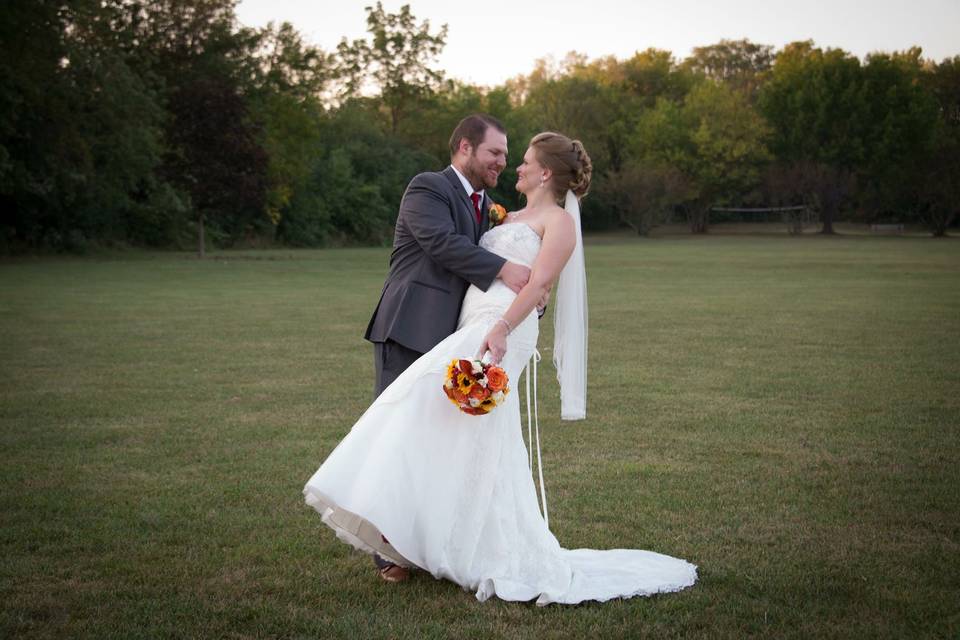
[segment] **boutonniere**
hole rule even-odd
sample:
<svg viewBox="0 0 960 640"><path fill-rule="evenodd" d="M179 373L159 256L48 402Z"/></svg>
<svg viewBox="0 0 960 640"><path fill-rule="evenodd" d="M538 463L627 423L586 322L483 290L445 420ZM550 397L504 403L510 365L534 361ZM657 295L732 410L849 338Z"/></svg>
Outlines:
<svg viewBox="0 0 960 640"><path fill-rule="evenodd" d="M488 211L488 215L490 223L490 227L492 228L501 224L507 217L507 210L501 205L495 203L490 206Z"/></svg>

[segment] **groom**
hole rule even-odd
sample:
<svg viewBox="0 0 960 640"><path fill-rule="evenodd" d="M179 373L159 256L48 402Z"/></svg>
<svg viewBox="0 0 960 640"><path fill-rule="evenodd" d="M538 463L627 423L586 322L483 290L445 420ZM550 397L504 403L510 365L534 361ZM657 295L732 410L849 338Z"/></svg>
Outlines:
<svg viewBox="0 0 960 640"><path fill-rule="evenodd" d="M397 220L389 272L377 307L367 327L365 338L374 343L375 395L379 394L413 362L455 331L463 298L470 283L485 291L498 278L517 293L529 279L530 271L527 267L509 262L477 245L489 225L488 212L491 202L485 190L495 187L507 160L507 137L503 125L493 117L477 113L465 118L458 124L450 138L451 165L441 172L420 173L411 180L402 199ZM408 570L374 556L382 578L393 583L409 577Z"/></svg>
<svg viewBox="0 0 960 640"><path fill-rule="evenodd" d="M401 373L419 357L455 331L463 298L469 285L473 284L485 292L497 277L517 293L528 281L530 271L527 267L509 262L477 245L489 225L488 212L491 202L485 190L495 187L500 173L506 165L507 139L503 125L490 115L476 114L464 118L457 126L450 139L451 165L441 172L420 173L410 182L400 204L389 270L379 303L368 325L365 338L374 343L376 379L374 395L378 395Z"/></svg>

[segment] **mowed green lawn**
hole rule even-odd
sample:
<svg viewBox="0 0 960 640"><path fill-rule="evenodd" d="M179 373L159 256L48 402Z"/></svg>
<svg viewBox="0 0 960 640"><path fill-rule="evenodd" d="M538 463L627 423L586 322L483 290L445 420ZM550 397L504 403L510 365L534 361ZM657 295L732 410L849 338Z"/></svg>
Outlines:
<svg viewBox="0 0 960 640"><path fill-rule="evenodd" d="M842 237L729 237L637 239L611 236L591 239L587 250L590 309L589 419L561 424L550 354L552 322L543 323L540 411L551 526L564 547L645 548L686 558L699 566L700 582L683 593L571 607L476 601L472 594L422 573L405 585L379 582L369 559L339 542L302 501L302 485L365 408L371 394L372 354L361 337L383 281L388 255L385 249L224 253L202 262L184 254L114 254L104 258L8 260L0 265L0 481L0 545L0 637L606 638L958 637L960 623L960 243L954 239Z"/></svg>

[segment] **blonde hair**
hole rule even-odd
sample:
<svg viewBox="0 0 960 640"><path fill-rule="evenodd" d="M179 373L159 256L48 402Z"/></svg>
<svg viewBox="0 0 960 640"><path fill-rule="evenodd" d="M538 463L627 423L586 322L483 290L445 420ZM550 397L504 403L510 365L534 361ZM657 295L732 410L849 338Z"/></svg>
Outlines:
<svg viewBox="0 0 960 640"><path fill-rule="evenodd" d="M572 140L566 136L555 132L542 132L532 139L530 145L536 154L538 162L551 171L552 175L549 185L558 201L565 199L567 190L571 190L578 198L586 195L589 189L592 172L592 161L579 140Z"/></svg>

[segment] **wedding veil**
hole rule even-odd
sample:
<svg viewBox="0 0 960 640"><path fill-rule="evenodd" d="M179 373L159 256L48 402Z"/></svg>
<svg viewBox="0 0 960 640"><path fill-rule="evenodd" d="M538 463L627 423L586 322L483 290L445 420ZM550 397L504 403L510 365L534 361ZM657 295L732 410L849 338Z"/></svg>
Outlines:
<svg viewBox="0 0 960 640"><path fill-rule="evenodd" d="M561 272L556 290L555 329L553 360L561 390L561 420L577 420L585 418L586 410L587 319L588 315L585 268L579 201L574 193L568 189L564 209L573 217L576 228L576 243L572 254Z"/></svg>

